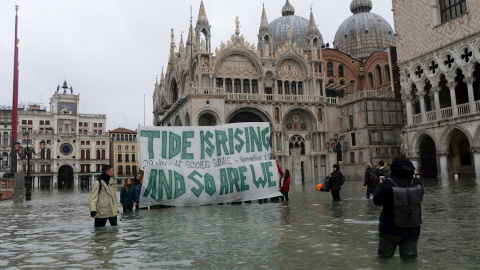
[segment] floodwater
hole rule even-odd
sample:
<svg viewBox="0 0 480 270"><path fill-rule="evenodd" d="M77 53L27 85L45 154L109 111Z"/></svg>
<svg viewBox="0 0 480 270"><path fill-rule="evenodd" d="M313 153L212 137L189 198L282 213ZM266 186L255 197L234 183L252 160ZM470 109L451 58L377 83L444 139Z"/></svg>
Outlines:
<svg viewBox="0 0 480 270"><path fill-rule="evenodd" d="M341 191L342 202L333 203L330 194L316 191L314 183L308 183L303 186L291 186L289 202L233 205L219 205L196 207L183 207L149 210L119 215L119 226L94 229L93 219L89 217L88 202L89 193L80 191L33 191L32 201L14 205L11 201L0 201L1 212L0 235L0 269L54 268L65 269L403 269L480 269L480 181L475 179L447 180L443 185L440 179L424 179L425 194L423 206L423 225L418 247L419 259L411 261L402 261L397 254L390 260L379 260L376 256L378 241L378 219L381 209L366 199L360 182L346 182Z"/></svg>

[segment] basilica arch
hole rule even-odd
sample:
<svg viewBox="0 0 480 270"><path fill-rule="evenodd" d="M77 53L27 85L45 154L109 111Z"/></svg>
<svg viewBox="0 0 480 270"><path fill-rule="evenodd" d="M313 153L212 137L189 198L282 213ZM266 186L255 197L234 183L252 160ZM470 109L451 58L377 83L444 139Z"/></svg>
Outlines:
<svg viewBox="0 0 480 270"><path fill-rule="evenodd" d="M218 113L213 110L209 108L198 112L197 121L197 126L214 126L222 124Z"/></svg>
<svg viewBox="0 0 480 270"><path fill-rule="evenodd" d="M231 112L227 119L226 123L232 124L230 123L252 122L267 122L271 124L273 122L271 118L269 117L267 113L264 112L257 108L249 107L241 107Z"/></svg>

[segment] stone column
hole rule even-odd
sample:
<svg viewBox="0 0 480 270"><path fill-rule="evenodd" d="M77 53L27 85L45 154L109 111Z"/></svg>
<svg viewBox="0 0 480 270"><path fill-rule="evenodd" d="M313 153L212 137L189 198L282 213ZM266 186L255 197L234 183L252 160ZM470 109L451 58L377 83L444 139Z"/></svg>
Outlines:
<svg viewBox="0 0 480 270"><path fill-rule="evenodd" d="M448 163L448 152L438 152L437 155L440 156L440 168L441 172L442 186L447 186L448 180L450 176L449 174Z"/></svg>
<svg viewBox="0 0 480 270"><path fill-rule="evenodd" d="M420 91L416 94L419 96L421 111L421 115L422 123L426 123L427 121L426 113L425 98L425 94L427 94L423 91Z"/></svg>
<svg viewBox="0 0 480 270"><path fill-rule="evenodd" d="M407 95L403 98L402 99L403 101L406 105L407 123L408 125L412 125L413 124L413 120L412 103L413 98L411 95Z"/></svg>
<svg viewBox="0 0 480 270"><path fill-rule="evenodd" d="M419 162L419 156L416 154L411 154L410 156L409 154L409 159L412 163L415 168L415 174L419 174L420 173Z"/></svg>
<svg viewBox="0 0 480 270"><path fill-rule="evenodd" d="M439 99L439 92L441 89L441 87L432 87L430 91L434 96L434 102L435 106L436 118L437 120L441 120L440 102Z"/></svg>
<svg viewBox="0 0 480 270"><path fill-rule="evenodd" d="M473 147L472 146L471 151L474 155L475 172L476 178L476 179L480 179L480 147Z"/></svg>
<svg viewBox="0 0 480 270"><path fill-rule="evenodd" d="M244 90L243 79L240 79L240 84L241 86L240 93L244 93Z"/></svg>
<svg viewBox="0 0 480 270"><path fill-rule="evenodd" d="M457 116L458 114L458 112L456 100L455 88L457 85L457 83L455 82L451 82L447 83L447 86L450 90L451 105L452 109L452 114L453 116Z"/></svg>
<svg viewBox="0 0 480 270"><path fill-rule="evenodd" d="M477 113L474 99L474 95L473 84L475 82L475 78L473 77L467 77L469 78L464 78L463 82L464 81L467 85L468 89L468 96L470 109L470 113Z"/></svg>

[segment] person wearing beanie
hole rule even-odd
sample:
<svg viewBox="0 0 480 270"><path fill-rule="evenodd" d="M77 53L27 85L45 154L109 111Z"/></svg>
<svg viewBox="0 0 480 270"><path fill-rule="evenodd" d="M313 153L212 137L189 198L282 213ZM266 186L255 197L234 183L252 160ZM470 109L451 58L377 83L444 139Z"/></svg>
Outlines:
<svg viewBox="0 0 480 270"><path fill-rule="evenodd" d="M333 172L328 176L330 180L330 184L332 197L334 202L336 202L341 201L340 196L341 185L342 185L344 180L342 179L344 178L341 172L340 171L340 165L338 164L334 164L333 167Z"/></svg>
<svg viewBox="0 0 480 270"><path fill-rule="evenodd" d="M105 165L102 169L102 173L100 179L99 179L93 183L89 201L89 205L91 214L91 217L95 219L94 223L95 227L104 227L106 224L107 218L111 226L117 226L117 215L118 211L117 194L115 187L115 181L112 176L114 175L113 167L109 165Z"/></svg>
<svg viewBox="0 0 480 270"><path fill-rule="evenodd" d="M382 160L381 159L378 163L378 165L375 171L376 171L377 175L382 178L390 178L391 174L390 171L390 167Z"/></svg>
<svg viewBox="0 0 480 270"><path fill-rule="evenodd" d="M404 156L394 158L390 167L391 171L391 179L387 179L379 185L373 199L375 205L383 207L380 217L379 228L379 235L378 256L381 258L391 258L395 253L397 245L399 246L400 256L403 259L411 259L417 257L417 244L420 233L420 225L412 227L398 227L395 225L394 198L393 190L394 184L399 187L406 187L418 185L422 185L420 178L414 178L415 168L410 160ZM423 195L423 185L421 191Z"/></svg>

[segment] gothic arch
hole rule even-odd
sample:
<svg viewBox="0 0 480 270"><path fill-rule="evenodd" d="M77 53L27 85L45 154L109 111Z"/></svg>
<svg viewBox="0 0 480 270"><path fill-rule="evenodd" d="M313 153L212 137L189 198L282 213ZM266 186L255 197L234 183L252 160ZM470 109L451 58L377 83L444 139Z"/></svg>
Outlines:
<svg viewBox="0 0 480 270"><path fill-rule="evenodd" d="M474 137L473 144L471 144L473 148L474 147L480 147L480 125L475 132Z"/></svg>
<svg viewBox="0 0 480 270"><path fill-rule="evenodd" d="M175 118L175 122L174 126L182 126L182 123L179 115L178 114Z"/></svg>
<svg viewBox="0 0 480 270"><path fill-rule="evenodd" d="M263 73L262 65L258 59L258 57L249 51L240 49L228 49L230 50L223 51L217 58L213 66L214 74L218 75L217 70L219 65L223 60L225 58L229 56L237 54L240 55L244 56L252 62L257 72L257 76L260 78L262 77Z"/></svg>
<svg viewBox="0 0 480 270"><path fill-rule="evenodd" d="M457 124L453 124L446 128L441 136L439 147L440 151L444 152L448 150L449 142L450 144L451 137L455 130L457 130L465 134L471 146L474 145L474 142L471 135L469 131L462 126Z"/></svg>
<svg viewBox="0 0 480 270"><path fill-rule="evenodd" d="M424 140L428 137L429 137L434 141L436 148L435 150L438 152L439 150L439 144L437 138L430 133L429 131L425 130L420 130L420 131L416 133L413 137L409 148L412 150L409 152L418 153L419 153L420 147L420 146Z"/></svg>
<svg viewBox="0 0 480 270"><path fill-rule="evenodd" d="M292 60L298 63L302 68L304 72L304 78L302 79L308 79L309 73L310 73L309 70L307 63L301 59L301 58L296 55L288 54L286 54L279 57L275 64L276 66L277 67L279 67L284 61L288 60ZM278 72L278 68L277 68L277 72Z"/></svg>
<svg viewBox="0 0 480 270"><path fill-rule="evenodd" d="M184 119L185 126L189 126L191 125L190 122L190 116L188 112L186 112L185 117L185 121Z"/></svg>

